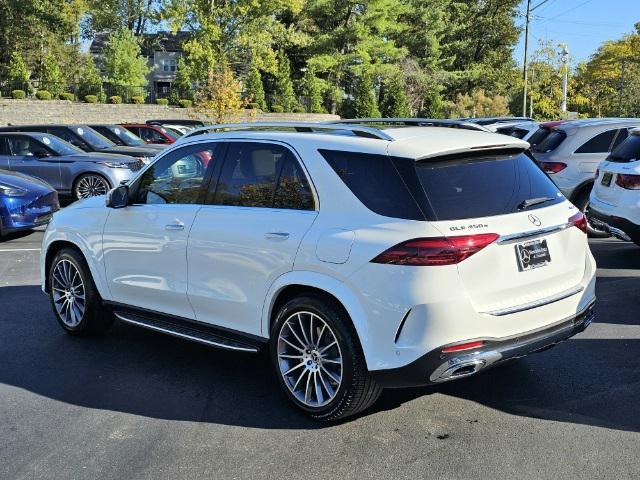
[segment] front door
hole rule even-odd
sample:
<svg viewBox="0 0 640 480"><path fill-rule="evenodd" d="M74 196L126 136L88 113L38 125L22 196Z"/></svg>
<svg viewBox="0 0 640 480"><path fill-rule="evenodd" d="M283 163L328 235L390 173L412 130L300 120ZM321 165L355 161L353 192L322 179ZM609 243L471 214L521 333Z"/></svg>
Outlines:
<svg viewBox="0 0 640 480"><path fill-rule="evenodd" d="M191 231L187 253L189 272L188 296L198 320L251 334L262 335L260 319L264 300L271 284L281 275L292 270L296 254L302 238L312 225L317 215L314 198L305 173L293 153L283 145L257 142L229 142L218 182L211 182L207 202L198 212Z"/></svg>
<svg viewBox="0 0 640 480"><path fill-rule="evenodd" d="M216 143L201 143L180 148L168 153L149 166L130 186L131 202L126 208L112 210L106 223L103 238L104 261L110 292L115 302L187 318L194 318L194 312L187 298L187 241L190 229L204 198L204 185L206 176L214 164Z"/></svg>
<svg viewBox="0 0 640 480"><path fill-rule="evenodd" d="M58 190L62 189L60 169L60 161L57 155L36 139L26 135L15 135L6 137L8 148L11 154L9 158L9 169L16 171L38 178L48 183L54 188Z"/></svg>

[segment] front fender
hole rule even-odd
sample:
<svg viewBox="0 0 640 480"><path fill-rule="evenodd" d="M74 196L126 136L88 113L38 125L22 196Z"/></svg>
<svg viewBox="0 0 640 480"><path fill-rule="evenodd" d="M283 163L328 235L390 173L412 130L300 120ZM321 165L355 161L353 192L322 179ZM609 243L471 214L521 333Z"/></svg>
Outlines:
<svg viewBox="0 0 640 480"><path fill-rule="evenodd" d="M270 288L263 304L262 321L261 325L263 336L268 337L270 333L270 325L273 306L280 292L287 287L293 285L307 286L327 292L336 298L346 310L352 320L366 359L370 358L370 335L366 312L357 296L344 281L339 280L326 274L309 271L292 271L284 274L276 279Z"/></svg>

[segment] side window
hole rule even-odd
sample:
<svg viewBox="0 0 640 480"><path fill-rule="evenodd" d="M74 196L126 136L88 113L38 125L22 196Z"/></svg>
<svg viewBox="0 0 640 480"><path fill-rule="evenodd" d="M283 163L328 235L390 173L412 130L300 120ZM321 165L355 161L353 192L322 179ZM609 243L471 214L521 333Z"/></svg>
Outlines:
<svg viewBox="0 0 640 480"><path fill-rule="evenodd" d="M273 204L277 175L288 153L285 148L277 145L260 143L249 143L231 142L229 146L222 170L212 200L208 202L212 204L254 207L271 207Z"/></svg>
<svg viewBox="0 0 640 480"><path fill-rule="evenodd" d="M159 143L167 143L168 140L161 134L155 130L150 128L143 128L140 129L143 139L148 142Z"/></svg>
<svg viewBox="0 0 640 480"><path fill-rule="evenodd" d="M139 138L143 138L141 135L140 129L136 127L126 127L126 129L133 133L135 135L141 137Z"/></svg>
<svg viewBox="0 0 640 480"><path fill-rule="evenodd" d="M48 128L46 133L56 136L69 143L84 150L88 148L85 142L78 138L77 136L67 129L63 128Z"/></svg>
<svg viewBox="0 0 640 480"><path fill-rule="evenodd" d="M608 152L617 130L613 129L599 134L589 140L576 150L575 153L606 153Z"/></svg>
<svg viewBox="0 0 640 480"><path fill-rule="evenodd" d="M194 204L198 203L206 173L209 166L213 167L213 163L217 158L220 147L216 142L207 144L193 145L175 151L160 159L144 172L140 179L136 181L137 189L134 203L141 204Z"/></svg>
<svg viewBox="0 0 640 480"><path fill-rule="evenodd" d="M314 204L313 195L306 177L299 164L293 156L289 154L285 161L281 171L275 193L273 208L304 210L314 210Z"/></svg>
<svg viewBox="0 0 640 480"><path fill-rule="evenodd" d="M25 156L40 156L41 153L49 153L43 145L33 139L26 136L17 136L15 137L8 137L7 139L10 155L24 157Z"/></svg>
<svg viewBox="0 0 640 480"><path fill-rule="evenodd" d="M0 155L4 155L7 156L11 155L11 153L8 147L7 141L5 137L0 137Z"/></svg>
<svg viewBox="0 0 640 480"><path fill-rule="evenodd" d="M611 152L628 137L629 133L627 128L623 128L619 130L614 142L611 148Z"/></svg>

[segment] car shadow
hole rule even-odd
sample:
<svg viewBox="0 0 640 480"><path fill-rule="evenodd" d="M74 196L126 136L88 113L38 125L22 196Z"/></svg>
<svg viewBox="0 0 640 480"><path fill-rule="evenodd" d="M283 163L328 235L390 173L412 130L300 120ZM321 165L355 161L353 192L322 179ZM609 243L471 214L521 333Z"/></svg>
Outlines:
<svg viewBox="0 0 640 480"><path fill-rule="evenodd" d="M315 429L324 427L292 409L272 376L266 354L253 355L225 352L116 322L105 336L97 338L77 338L65 334L55 321L47 299L36 286L0 287L0 382L33 392L39 395L86 408L108 410L164 419L214 423L268 429ZM462 398L514 415L605 427L635 432L640 431L640 416L629 413L637 409L637 399L640 394L640 370L636 353L640 350L640 339L589 339L585 333L544 353L515 361L472 378L434 387L385 391L380 400L366 415L395 408L420 396L436 394Z"/></svg>
<svg viewBox="0 0 640 480"><path fill-rule="evenodd" d="M0 244L21 239L30 235L35 231L32 230L21 230L23 231L12 232L5 234L7 235L0 236Z"/></svg>

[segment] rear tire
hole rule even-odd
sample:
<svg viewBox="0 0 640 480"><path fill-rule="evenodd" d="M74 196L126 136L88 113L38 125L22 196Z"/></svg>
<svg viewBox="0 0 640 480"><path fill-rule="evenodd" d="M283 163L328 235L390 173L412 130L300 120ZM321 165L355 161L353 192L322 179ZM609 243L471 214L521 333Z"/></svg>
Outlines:
<svg viewBox="0 0 640 480"><path fill-rule="evenodd" d="M372 378L367 368L357 336L347 315L340 306L320 296L310 294L294 298L284 305L277 314L271 330L270 351L271 362L281 387L294 405L314 419L322 421L335 421L358 413L370 407L378 398L383 389Z"/></svg>
<svg viewBox="0 0 640 480"><path fill-rule="evenodd" d="M113 324L113 314L103 307L102 301L93 281L89 268L84 258L76 249L66 248L58 252L51 264L48 279L48 288L51 304L57 320L64 330L71 335L84 336L103 333Z"/></svg>

